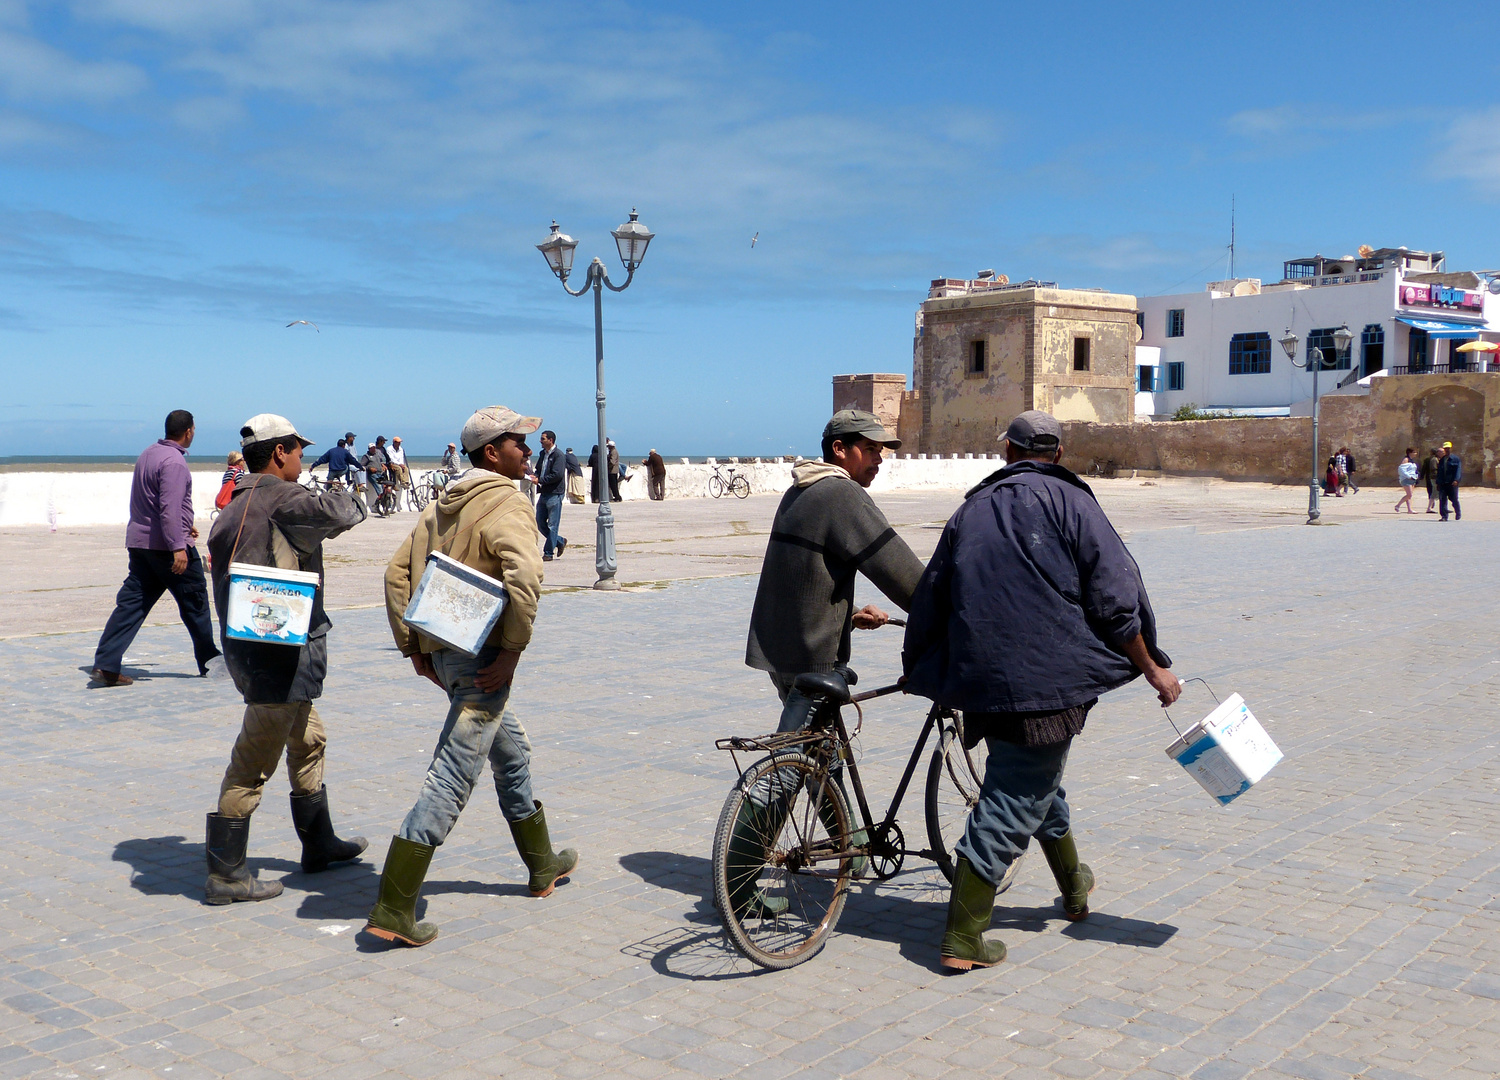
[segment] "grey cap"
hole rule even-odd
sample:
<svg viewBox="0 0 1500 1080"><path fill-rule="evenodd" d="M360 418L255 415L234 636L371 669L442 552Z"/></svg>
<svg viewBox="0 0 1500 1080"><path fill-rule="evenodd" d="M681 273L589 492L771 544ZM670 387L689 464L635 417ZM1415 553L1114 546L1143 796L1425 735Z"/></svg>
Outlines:
<svg viewBox="0 0 1500 1080"><path fill-rule="evenodd" d="M899 449L901 445L900 440L893 437L874 414L863 410L847 409L836 412L825 427L823 434L824 438L844 438L850 436L861 435L892 450Z"/></svg>
<svg viewBox="0 0 1500 1080"><path fill-rule="evenodd" d="M1061 443L1062 431L1059 423L1052 415L1036 410L1028 410L1015 417L1011 422L1003 438L1018 449L1030 451L1042 451L1055 450Z"/></svg>
<svg viewBox="0 0 1500 1080"><path fill-rule="evenodd" d="M465 424L461 433L461 442L466 453L472 452L506 434L530 434L541 426L542 418L524 416L504 406L492 406L475 412Z"/></svg>

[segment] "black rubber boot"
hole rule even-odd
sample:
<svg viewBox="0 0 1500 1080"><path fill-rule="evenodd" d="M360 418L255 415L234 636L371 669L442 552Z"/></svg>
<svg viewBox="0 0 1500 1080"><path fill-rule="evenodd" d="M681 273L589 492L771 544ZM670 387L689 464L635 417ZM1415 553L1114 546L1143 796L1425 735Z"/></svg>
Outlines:
<svg viewBox="0 0 1500 1080"><path fill-rule="evenodd" d="M415 910L435 847L393 835L381 876L377 901L367 919L366 932L385 940L419 947L430 942L438 935L438 928L434 923L416 921Z"/></svg>
<svg viewBox="0 0 1500 1080"><path fill-rule="evenodd" d="M326 869L332 864L355 860L368 847L365 837L354 837L346 841L335 835L328 807L325 785L316 794L304 795L292 794L290 798L292 818L296 832L302 843L301 868L306 873L315 873Z"/></svg>
<svg viewBox="0 0 1500 1080"><path fill-rule="evenodd" d="M552 847L542 804L534 799L535 813L520 821L509 823L517 848L530 873L528 886L532 896L540 898L551 894L558 879L566 877L577 865L578 855L575 849L564 849L554 852Z"/></svg>
<svg viewBox="0 0 1500 1080"><path fill-rule="evenodd" d="M1066 917L1072 921L1079 921L1089 916L1088 897L1095 885L1095 878L1090 868L1080 862L1073 835L1070 831L1057 840L1038 839L1059 888Z"/></svg>
<svg viewBox="0 0 1500 1080"><path fill-rule="evenodd" d="M1006 947L1002 942L984 939L983 933L991 923L996 887L979 877L965 858L959 857L956 862L946 926L941 945L941 967L960 971L998 965L1006 958Z"/></svg>
<svg viewBox="0 0 1500 1080"><path fill-rule="evenodd" d="M261 882L251 874L246 865L250 818L229 818L214 812L206 816L206 854L209 873L205 885L205 899L209 905L224 905L239 901L259 901L279 896L284 890L281 882Z"/></svg>

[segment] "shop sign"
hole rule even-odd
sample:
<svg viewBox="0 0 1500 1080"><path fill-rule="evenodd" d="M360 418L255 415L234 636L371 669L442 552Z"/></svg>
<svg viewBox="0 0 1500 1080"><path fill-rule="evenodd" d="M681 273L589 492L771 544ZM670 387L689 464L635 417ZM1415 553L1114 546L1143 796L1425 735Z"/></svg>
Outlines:
<svg viewBox="0 0 1500 1080"><path fill-rule="evenodd" d="M1399 297L1401 306L1435 307L1479 312L1483 310L1483 293L1436 285L1404 283L1399 286Z"/></svg>

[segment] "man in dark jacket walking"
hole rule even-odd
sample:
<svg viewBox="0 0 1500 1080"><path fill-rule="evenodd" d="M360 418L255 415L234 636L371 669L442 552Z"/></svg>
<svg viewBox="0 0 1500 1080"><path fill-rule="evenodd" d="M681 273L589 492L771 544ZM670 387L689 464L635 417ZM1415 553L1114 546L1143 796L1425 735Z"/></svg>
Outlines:
<svg viewBox="0 0 1500 1080"><path fill-rule="evenodd" d="M923 566L866 491L878 473L884 450L901 446L871 413L842 409L825 426L822 442L823 461L799 463L793 470L793 486L785 493L772 524L748 634L746 664L767 672L784 705L778 731L799 731L815 719L812 700L793 687L797 674L837 672L854 681L846 666L851 654L851 628L872 629L887 623L889 615L873 605L853 610L855 579L860 572L903 610L908 608ZM773 917L789 907L786 897L761 892L755 885L767 849L783 825L768 792L757 792L746 803L730 843L730 899L740 917ZM851 839L856 846L868 842L861 828Z"/></svg>
<svg viewBox="0 0 1500 1080"><path fill-rule="evenodd" d="M991 966L1005 959L1004 944L984 940L997 890L1034 835L1039 840L1063 897L1064 912L1071 921L1086 918L1094 874L1078 860L1062 778L1070 745L1099 696L1144 674L1165 706L1175 701L1181 690L1167 656L1157 648L1154 616L1136 564L1083 481L1060 464L1061 426L1047 413L1028 411L1013 419L1007 432L1007 466L974 487L949 521L912 600L903 651L907 690L964 713L965 743L987 739L988 761L979 798L959 844L940 963L951 970Z"/></svg>
<svg viewBox="0 0 1500 1080"><path fill-rule="evenodd" d="M1455 520L1461 520L1461 512L1459 500L1459 485L1462 478L1462 460L1453 450L1453 443L1446 441L1442 444L1441 455L1437 465L1436 476L1439 498L1439 512L1441 521L1448 521L1448 504L1451 500Z"/></svg>
<svg viewBox="0 0 1500 1080"><path fill-rule="evenodd" d="M559 534L561 512L567 478L566 460L563 451L557 447L555 432L548 430L540 434L542 452L536 466L538 500L535 507L536 526L544 538L543 560L548 561L563 555L568 541Z"/></svg>
<svg viewBox="0 0 1500 1080"><path fill-rule="evenodd" d="M313 700L320 696L327 666L326 635L332 624L325 612L322 542L365 520L368 512L358 495L335 491L313 493L299 485L305 441L285 417L260 413L240 428L248 473L239 479L228 507L221 513L209 535L215 604L218 609L227 666L246 703L243 723L222 781L217 812L207 815L207 902L213 904L269 899L282 893L281 882L258 882L245 865L250 817L259 806L264 785L286 751L293 823L302 844L301 867L308 874L357 857L367 846L363 836L343 841L334 834L323 779L326 736ZM306 645L300 646L229 638L230 565L237 562L319 574Z"/></svg>
<svg viewBox="0 0 1500 1080"><path fill-rule="evenodd" d="M654 447L649 452L646 462L648 485L648 495L651 500L656 501L664 500L667 470L664 460Z"/></svg>
<svg viewBox="0 0 1500 1080"><path fill-rule="evenodd" d="M209 661L220 655L215 645L203 565L193 542L199 535L194 523L191 474L185 459L194 436L194 418L187 410L173 410L165 420L165 437L143 451L134 467L126 539L129 572L116 597L115 607L98 642L91 675L92 682L107 687L132 685L133 679L120 673L125 653L163 592L171 592L192 641L199 674L207 674Z"/></svg>

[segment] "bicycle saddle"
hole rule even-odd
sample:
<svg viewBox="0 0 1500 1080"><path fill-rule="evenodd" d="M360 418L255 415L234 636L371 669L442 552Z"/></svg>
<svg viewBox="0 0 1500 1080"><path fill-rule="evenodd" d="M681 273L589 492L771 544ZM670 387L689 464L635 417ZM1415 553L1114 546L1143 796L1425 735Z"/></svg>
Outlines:
<svg viewBox="0 0 1500 1080"><path fill-rule="evenodd" d="M794 682L794 688L809 697L821 697L841 705L850 702L850 692L848 682L837 673L806 673L798 675Z"/></svg>

